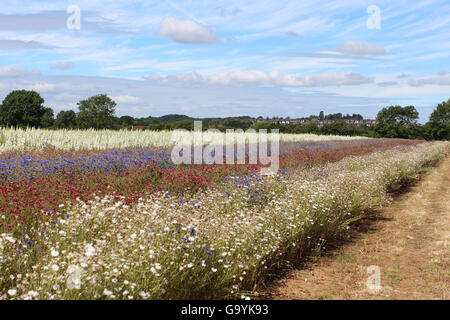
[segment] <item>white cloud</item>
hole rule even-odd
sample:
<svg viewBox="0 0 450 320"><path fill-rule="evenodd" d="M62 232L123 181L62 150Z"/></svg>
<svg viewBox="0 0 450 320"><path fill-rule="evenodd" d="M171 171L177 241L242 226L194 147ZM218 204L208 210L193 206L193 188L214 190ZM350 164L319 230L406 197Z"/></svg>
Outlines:
<svg viewBox="0 0 450 320"><path fill-rule="evenodd" d="M394 81L384 81L386 82L381 82L377 83L377 86L380 87L387 87L397 85L398 83Z"/></svg>
<svg viewBox="0 0 450 320"><path fill-rule="evenodd" d="M112 99L116 102L121 103L140 103L144 101L143 99L136 97L128 95L122 95L120 96L112 96L111 99Z"/></svg>
<svg viewBox="0 0 450 320"><path fill-rule="evenodd" d="M0 77L7 78L11 78L29 76L36 75L40 75L41 73L37 70L28 71L28 70L18 68L11 66L4 66L0 67Z"/></svg>
<svg viewBox="0 0 450 320"><path fill-rule="evenodd" d="M74 63L72 62L59 62L54 66L53 65L52 69L59 70L67 70L73 67L74 65Z"/></svg>
<svg viewBox="0 0 450 320"><path fill-rule="evenodd" d="M382 47L377 46L366 42L356 41L348 41L346 42L341 44L337 47L336 51L347 54L352 54L359 55L357 54L366 55L372 55L385 54L385 49Z"/></svg>
<svg viewBox="0 0 450 320"><path fill-rule="evenodd" d="M397 75L398 80L399 79L406 78L410 77L410 74L405 73L401 73Z"/></svg>
<svg viewBox="0 0 450 320"><path fill-rule="evenodd" d="M33 83L35 84L28 85L24 88L28 90L33 90L39 92L47 92L54 91L56 87L55 84L49 83Z"/></svg>
<svg viewBox="0 0 450 320"><path fill-rule="evenodd" d="M172 17L168 17L163 19L160 24L157 35L163 37L170 37L173 41L181 43L186 43L197 44L204 43L213 44L219 42L219 40L215 33L205 28L196 22L188 20L178 20Z"/></svg>
<svg viewBox="0 0 450 320"><path fill-rule="evenodd" d="M450 73L448 72L443 72L434 76L410 81L408 84L411 86L418 87L420 86L431 85L450 86Z"/></svg>
<svg viewBox="0 0 450 320"><path fill-rule="evenodd" d="M48 49L53 48L40 42L34 41L11 40L0 40L0 50L8 51L21 50L45 49Z"/></svg>
<svg viewBox="0 0 450 320"><path fill-rule="evenodd" d="M224 72L208 76L204 76L195 72L175 74L164 77L153 75L146 77L146 79L163 82L168 84L185 86L202 85L237 86L265 86L288 87L304 87L327 86L334 86L357 85L369 83L373 83L375 79L353 72L331 72L316 74L311 74L302 76L298 73L293 74L283 73L279 71L266 72L254 70L247 70L245 71Z"/></svg>
<svg viewBox="0 0 450 320"><path fill-rule="evenodd" d="M150 74L150 75L143 77L145 80L153 81L157 81L162 79L161 78L158 74Z"/></svg>

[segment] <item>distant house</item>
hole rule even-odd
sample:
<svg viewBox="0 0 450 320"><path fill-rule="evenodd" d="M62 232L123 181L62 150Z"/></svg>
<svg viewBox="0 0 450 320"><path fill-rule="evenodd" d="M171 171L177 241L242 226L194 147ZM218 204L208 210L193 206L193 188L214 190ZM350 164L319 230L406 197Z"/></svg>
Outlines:
<svg viewBox="0 0 450 320"><path fill-rule="evenodd" d="M143 130L147 128L147 126L132 126L132 130Z"/></svg>
<svg viewBox="0 0 450 320"><path fill-rule="evenodd" d="M376 125L377 123L377 121L376 120L366 119L368 120L364 120L364 124L367 126L371 126L371 127Z"/></svg>

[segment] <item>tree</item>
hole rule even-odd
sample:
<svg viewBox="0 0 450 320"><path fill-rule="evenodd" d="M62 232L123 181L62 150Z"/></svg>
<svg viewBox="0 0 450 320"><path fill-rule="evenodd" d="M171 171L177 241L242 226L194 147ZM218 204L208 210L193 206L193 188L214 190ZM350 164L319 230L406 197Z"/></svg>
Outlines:
<svg viewBox="0 0 450 320"><path fill-rule="evenodd" d="M377 114L377 124L375 127L375 131L379 137L396 138L417 138L418 136L417 125L418 113L414 106L410 106L402 107L397 105L384 108Z"/></svg>
<svg viewBox="0 0 450 320"><path fill-rule="evenodd" d="M123 116L119 118L119 121L121 125L126 126L132 126L134 122L134 118L130 116Z"/></svg>
<svg viewBox="0 0 450 320"><path fill-rule="evenodd" d="M79 106L79 112L77 118L77 122L80 128L92 128L99 129L112 128L114 124L114 119L116 103L110 98L105 94L101 94L89 98L89 99L80 101L77 105Z"/></svg>
<svg viewBox="0 0 450 320"><path fill-rule="evenodd" d="M427 135L430 139L443 140L450 140L450 98L447 102L444 101L436 107L436 108L431 114L429 120L427 123L425 128Z"/></svg>
<svg viewBox="0 0 450 320"><path fill-rule="evenodd" d="M71 129L76 127L76 114L73 110L69 110L67 111L60 111L57 116L55 122L55 126L58 128L62 128Z"/></svg>
<svg viewBox="0 0 450 320"><path fill-rule="evenodd" d="M53 109L49 108L45 108L45 111L41 118L41 127L44 128L49 128L53 126L55 121L54 117L54 113Z"/></svg>
<svg viewBox="0 0 450 320"><path fill-rule="evenodd" d="M322 121L324 120L324 111L320 111L319 116L319 120Z"/></svg>
<svg viewBox="0 0 450 320"><path fill-rule="evenodd" d="M35 127L41 126L41 121L42 117L46 111L46 109L43 105L45 100L36 91L16 90L8 94L0 107L0 124L4 126Z"/></svg>

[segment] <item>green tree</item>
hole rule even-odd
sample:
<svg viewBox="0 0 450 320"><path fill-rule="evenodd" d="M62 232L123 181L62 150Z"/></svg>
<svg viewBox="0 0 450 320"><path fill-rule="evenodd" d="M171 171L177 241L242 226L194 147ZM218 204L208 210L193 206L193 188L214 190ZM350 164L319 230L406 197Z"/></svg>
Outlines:
<svg viewBox="0 0 450 320"><path fill-rule="evenodd" d="M56 118L55 122L55 126L58 128L62 128L71 129L76 127L76 113L72 110L64 111L64 110L59 112Z"/></svg>
<svg viewBox="0 0 450 320"><path fill-rule="evenodd" d="M320 111L319 116L319 120L322 121L324 120L325 116L324 115L324 111Z"/></svg>
<svg viewBox="0 0 450 320"><path fill-rule="evenodd" d="M134 118L130 116L123 116L119 118L119 121L121 125L126 126L132 126L134 122Z"/></svg>
<svg viewBox="0 0 450 320"><path fill-rule="evenodd" d="M396 138L418 138L419 136L417 126L418 113L414 106L410 106L402 107L397 105L384 108L377 114L377 124L375 127L375 132L379 137Z"/></svg>
<svg viewBox="0 0 450 320"><path fill-rule="evenodd" d="M425 130L426 130L428 138L438 140L450 140L450 98L448 101L444 101L436 107L436 108L431 114L428 122L427 122Z"/></svg>
<svg viewBox="0 0 450 320"><path fill-rule="evenodd" d="M116 103L110 98L105 94L100 94L81 101L77 104L79 108L79 112L77 118L77 123L80 128L88 128L101 129L112 128L114 124L115 116L115 111Z"/></svg>
<svg viewBox="0 0 450 320"><path fill-rule="evenodd" d="M45 108L45 111L41 118L41 127L45 128L49 128L53 126L55 121L54 117L54 113L53 109L49 108Z"/></svg>
<svg viewBox="0 0 450 320"><path fill-rule="evenodd" d="M0 107L0 124L4 126L33 127L40 127L42 117L46 111L46 109L43 105L45 100L36 91L16 90L8 94Z"/></svg>

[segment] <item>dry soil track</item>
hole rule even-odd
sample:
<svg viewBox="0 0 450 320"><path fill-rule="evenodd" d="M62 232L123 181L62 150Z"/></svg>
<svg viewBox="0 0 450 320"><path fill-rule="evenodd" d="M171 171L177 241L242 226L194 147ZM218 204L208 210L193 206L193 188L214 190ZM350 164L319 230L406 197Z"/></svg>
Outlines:
<svg viewBox="0 0 450 320"><path fill-rule="evenodd" d="M408 191L401 195L374 220L362 224L362 230L356 231L351 240L327 245L331 248L321 257L309 259L302 267L291 271L283 278L272 283L263 294L264 299L450 299L450 156L422 177L420 181L408 188ZM366 284L369 275L367 267L376 266L380 269L381 290L369 290Z"/></svg>

